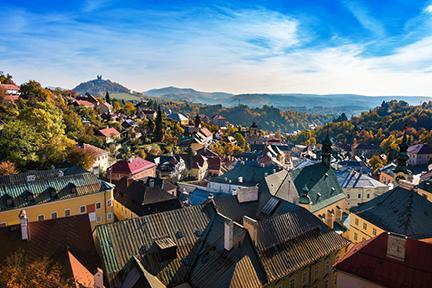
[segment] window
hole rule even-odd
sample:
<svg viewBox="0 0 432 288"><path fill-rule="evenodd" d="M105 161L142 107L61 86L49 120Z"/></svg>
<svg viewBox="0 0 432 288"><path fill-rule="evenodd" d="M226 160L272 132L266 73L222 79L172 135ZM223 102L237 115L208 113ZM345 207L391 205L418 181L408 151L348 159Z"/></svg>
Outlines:
<svg viewBox="0 0 432 288"><path fill-rule="evenodd" d="M350 199L350 194L347 194L347 198Z"/></svg>
<svg viewBox="0 0 432 288"><path fill-rule="evenodd" d="M358 194L358 199L361 199L361 194Z"/></svg>
<svg viewBox="0 0 432 288"><path fill-rule="evenodd" d="M362 241L365 241L367 239L364 237L362 237Z"/></svg>
<svg viewBox="0 0 432 288"><path fill-rule="evenodd" d="M109 212L108 214L107 212L107 218L108 220L112 220L113 218L113 213Z"/></svg>
<svg viewBox="0 0 432 288"><path fill-rule="evenodd" d="M57 219L57 212L52 212L51 215L51 219Z"/></svg>
<svg viewBox="0 0 432 288"><path fill-rule="evenodd" d="M110 198L107 202L107 206L110 207L114 206L113 205L113 200L111 199Z"/></svg>
<svg viewBox="0 0 432 288"><path fill-rule="evenodd" d="M97 203L96 204L96 209L100 209L101 207L101 203L99 202Z"/></svg>
<svg viewBox="0 0 432 288"><path fill-rule="evenodd" d="M7 225L7 223L5 222L0 222L0 227L6 227Z"/></svg>
<svg viewBox="0 0 432 288"><path fill-rule="evenodd" d="M80 212L81 214L85 213L86 209L85 206L80 206Z"/></svg>
<svg viewBox="0 0 432 288"><path fill-rule="evenodd" d="M316 279L318 278L319 268L318 270L319 266L318 268L318 263L314 265L313 270L314 271L313 274L313 278Z"/></svg>
<svg viewBox="0 0 432 288"><path fill-rule="evenodd" d="M354 240L357 241L358 240L358 236L356 232L354 232Z"/></svg>
<svg viewBox="0 0 432 288"><path fill-rule="evenodd" d="M355 220L355 225L359 225L359 221L357 217Z"/></svg>
<svg viewBox="0 0 432 288"><path fill-rule="evenodd" d="M330 260L328 257L325 261L325 273L329 273L331 269Z"/></svg>
<svg viewBox="0 0 432 288"><path fill-rule="evenodd" d="M306 285L308 282L308 271L304 271L302 275L302 285Z"/></svg>
<svg viewBox="0 0 432 288"><path fill-rule="evenodd" d="M363 230L366 230L367 228L367 223L363 223Z"/></svg>
<svg viewBox="0 0 432 288"><path fill-rule="evenodd" d="M13 199L9 198L11 199L7 199L6 202L6 206L8 207L12 207L13 205Z"/></svg>
<svg viewBox="0 0 432 288"><path fill-rule="evenodd" d="M96 219L97 223L99 223L101 222L101 217L99 216L97 216L97 221Z"/></svg>
<svg viewBox="0 0 432 288"><path fill-rule="evenodd" d="M70 215L70 209L65 209L64 212L65 217L71 216Z"/></svg>
<svg viewBox="0 0 432 288"><path fill-rule="evenodd" d="M295 288L295 279L293 278L294 279L290 279L289 286L291 288Z"/></svg>
<svg viewBox="0 0 432 288"><path fill-rule="evenodd" d="M372 233L375 237L377 234L377 232L375 228L373 228Z"/></svg>
<svg viewBox="0 0 432 288"><path fill-rule="evenodd" d="M368 200L370 198L370 194L368 194L366 196Z"/></svg>
<svg viewBox="0 0 432 288"><path fill-rule="evenodd" d="M38 221L43 221L44 219L44 215L39 215L38 217Z"/></svg>

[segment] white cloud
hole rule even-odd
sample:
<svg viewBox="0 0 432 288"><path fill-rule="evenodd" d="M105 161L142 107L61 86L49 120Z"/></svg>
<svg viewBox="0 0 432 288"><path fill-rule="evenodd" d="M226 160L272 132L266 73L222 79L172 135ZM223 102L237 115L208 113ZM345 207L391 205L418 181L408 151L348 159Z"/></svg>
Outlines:
<svg viewBox="0 0 432 288"><path fill-rule="evenodd" d="M428 5L424 10L425 14L426 13L432 14L432 4L430 5Z"/></svg>
<svg viewBox="0 0 432 288"><path fill-rule="evenodd" d="M0 43L7 39L10 46L0 47L6 57L0 58L0 68L13 74L20 82L35 78L45 85L73 88L77 83L93 78L98 74L121 83L130 88L139 91L170 85L195 88L207 91L225 91L237 93L256 92L352 93L371 95L432 95L432 37L425 36L417 41L399 48L389 55L370 57L363 56L368 47L362 44L346 44L328 48L306 48L302 46L310 36L300 29L300 19L265 10L224 11L221 15L203 16L198 19L189 19L179 12L165 13L157 17L160 21L154 21L153 11L116 11L115 17L131 17L145 21L132 26L108 27L102 26L97 22L82 24L72 15L38 15L20 12L16 19L27 19L23 22L18 21L13 33L0 35ZM35 38L31 27L39 27Z"/></svg>

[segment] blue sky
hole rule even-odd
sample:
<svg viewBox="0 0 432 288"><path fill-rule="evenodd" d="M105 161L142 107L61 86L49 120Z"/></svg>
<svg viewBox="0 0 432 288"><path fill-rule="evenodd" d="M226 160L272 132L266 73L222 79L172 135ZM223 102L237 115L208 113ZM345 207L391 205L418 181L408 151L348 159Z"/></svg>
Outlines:
<svg viewBox="0 0 432 288"><path fill-rule="evenodd" d="M85 1L10 1L0 0L0 71L12 73L19 83L33 78L46 85L70 88L99 74L139 91L166 86L192 87L203 91L224 91L236 93L257 92L352 93L371 95L421 95L432 96L432 1L389 0L371 1L331 0L309 1L194 1L121 1L107 0Z"/></svg>

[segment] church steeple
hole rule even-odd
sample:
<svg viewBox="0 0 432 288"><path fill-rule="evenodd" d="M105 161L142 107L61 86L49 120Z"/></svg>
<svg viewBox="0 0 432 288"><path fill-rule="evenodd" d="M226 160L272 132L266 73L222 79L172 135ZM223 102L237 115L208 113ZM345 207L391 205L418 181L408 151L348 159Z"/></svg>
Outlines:
<svg viewBox="0 0 432 288"><path fill-rule="evenodd" d="M394 185L398 185L400 180L406 180L410 181L411 176L407 166L407 162L409 158L408 153L407 151L409 147L408 138L406 131L405 131L403 136L402 141L399 145L399 154L397 160L397 165L394 170L395 175L394 180Z"/></svg>
<svg viewBox="0 0 432 288"><path fill-rule="evenodd" d="M328 132L322 144L322 162L328 166L326 167L330 167L332 150L332 144L333 144L330 138Z"/></svg>
<svg viewBox="0 0 432 288"><path fill-rule="evenodd" d="M403 137L402 136L402 141L399 145L399 154L397 160L397 165L394 170L394 172L398 173L399 172L408 173L407 162L409 158L407 151L409 146L408 141L408 137L406 132L405 130Z"/></svg>

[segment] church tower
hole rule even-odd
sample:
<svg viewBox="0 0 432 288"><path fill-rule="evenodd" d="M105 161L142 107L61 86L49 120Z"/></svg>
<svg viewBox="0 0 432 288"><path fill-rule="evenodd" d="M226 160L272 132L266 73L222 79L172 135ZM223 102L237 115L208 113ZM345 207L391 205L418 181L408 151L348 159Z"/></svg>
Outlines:
<svg viewBox="0 0 432 288"><path fill-rule="evenodd" d="M394 184L395 186L399 185L399 181L402 180L412 181L412 175L410 175L410 171L409 171L407 166L407 162L409 158L407 151L409 146L407 132L406 134L406 130L403 136L402 141L399 145L399 153L397 161L397 165L394 170Z"/></svg>
<svg viewBox="0 0 432 288"><path fill-rule="evenodd" d="M332 151L332 144L333 144L328 134L327 135L322 144L322 161L329 169L330 167Z"/></svg>

